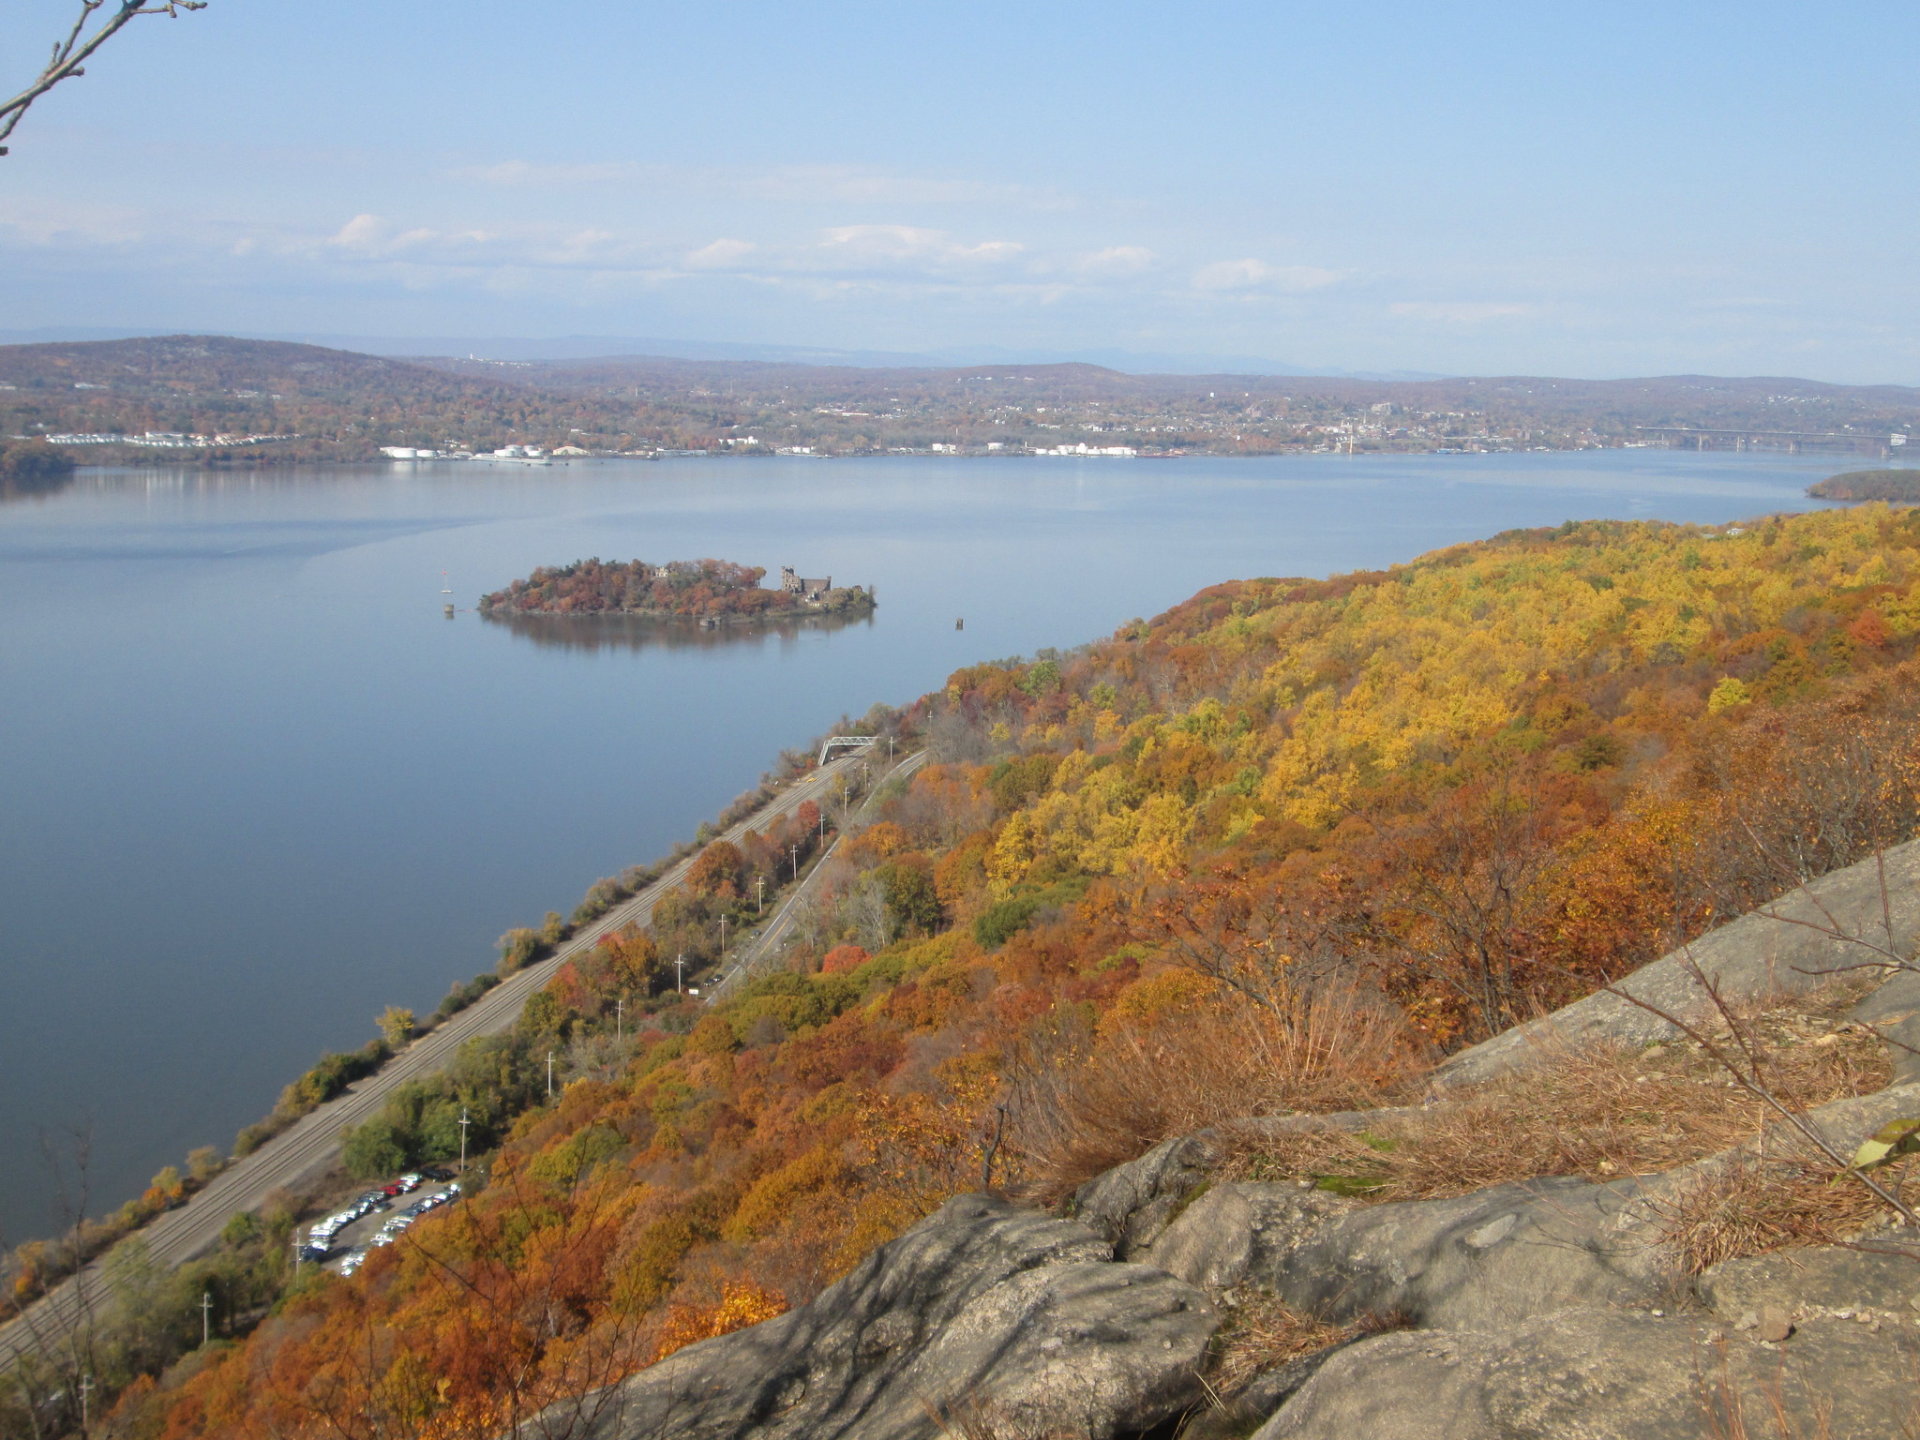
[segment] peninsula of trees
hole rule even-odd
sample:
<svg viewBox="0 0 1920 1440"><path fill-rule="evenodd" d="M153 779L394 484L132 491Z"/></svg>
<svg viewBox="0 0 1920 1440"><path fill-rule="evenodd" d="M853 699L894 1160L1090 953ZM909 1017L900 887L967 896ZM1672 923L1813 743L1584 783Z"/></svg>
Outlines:
<svg viewBox="0 0 1920 1440"><path fill-rule="evenodd" d="M1920 503L1920 469L1897 468L1854 471L1834 476L1810 486L1806 492L1812 498L1858 502L1879 501L1900 504Z"/></svg>
<svg viewBox="0 0 1920 1440"><path fill-rule="evenodd" d="M872 610L873 595L861 586L834 588L829 581L802 580L785 571L781 589L763 588L764 569L711 558L667 563L602 561L596 557L560 567L536 569L529 577L482 597L478 606L483 615L619 616L724 623L821 614L848 615Z"/></svg>
<svg viewBox="0 0 1920 1440"><path fill-rule="evenodd" d="M56 489L70 482L77 463L68 455L44 443L28 442L10 445L0 444L0 498L14 495L39 493Z"/></svg>

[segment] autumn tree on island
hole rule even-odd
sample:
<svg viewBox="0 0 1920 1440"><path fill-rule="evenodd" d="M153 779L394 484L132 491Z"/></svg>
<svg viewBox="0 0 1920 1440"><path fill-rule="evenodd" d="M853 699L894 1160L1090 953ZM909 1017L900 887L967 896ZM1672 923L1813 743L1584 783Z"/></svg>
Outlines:
<svg viewBox="0 0 1920 1440"><path fill-rule="evenodd" d="M819 613L849 613L872 608L872 597L859 586L829 590L815 602L795 591L761 587L766 570L713 559L657 565L643 561L607 562L592 558L561 567L536 569L529 577L480 598L482 614L579 616L626 615L650 618L728 621Z"/></svg>

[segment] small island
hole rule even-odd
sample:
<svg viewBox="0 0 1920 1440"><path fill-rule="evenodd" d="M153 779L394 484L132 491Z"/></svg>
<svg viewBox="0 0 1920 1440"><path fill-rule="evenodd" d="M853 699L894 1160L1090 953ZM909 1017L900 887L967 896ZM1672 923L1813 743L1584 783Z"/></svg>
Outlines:
<svg viewBox="0 0 1920 1440"><path fill-rule="evenodd" d="M870 612L876 603L871 590L860 586L835 587L831 578L802 578L790 567L782 567L779 588L762 588L766 570L714 559L654 564L640 560L613 562L592 558L561 567L535 569L530 576L480 598L479 611L486 616L616 616L669 621L691 621L707 627L814 615L853 616Z"/></svg>
<svg viewBox="0 0 1920 1440"><path fill-rule="evenodd" d="M1877 501L1904 504L1920 503L1920 468L1889 468L1848 472L1828 478L1809 487L1806 493L1812 498L1857 502Z"/></svg>

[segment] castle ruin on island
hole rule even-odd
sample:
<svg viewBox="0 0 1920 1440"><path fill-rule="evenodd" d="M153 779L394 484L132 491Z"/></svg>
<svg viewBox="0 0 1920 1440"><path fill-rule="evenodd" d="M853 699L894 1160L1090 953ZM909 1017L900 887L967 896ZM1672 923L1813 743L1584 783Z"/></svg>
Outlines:
<svg viewBox="0 0 1920 1440"><path fill-rule="evenodd" d="M797 595L809 603L816 603L833 587L831 577L811 579L798 576L791 566L781 566L779 590Z"/></svg>

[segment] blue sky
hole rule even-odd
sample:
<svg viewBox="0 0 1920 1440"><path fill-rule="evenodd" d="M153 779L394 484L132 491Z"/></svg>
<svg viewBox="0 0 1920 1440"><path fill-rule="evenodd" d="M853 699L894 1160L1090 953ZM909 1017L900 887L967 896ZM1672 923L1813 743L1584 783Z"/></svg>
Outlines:
<svg viewBox="0 0 1920 1440"><path fill-rule="evenodd" d="M471 336L619 335L922 352L989 346L1040 355L1110 352L1253 357L1333 369L1604 376L1694 371L1920 384L1915 72L1920 12L1908 3L1231 3L649 3L561 0L515 6L428 0L215 0L198 15L142 22L26 119L0 167L0 328L131 326L256 333ZM22 80L69 9L65 0L13 0L0 81Z"/></svg>

